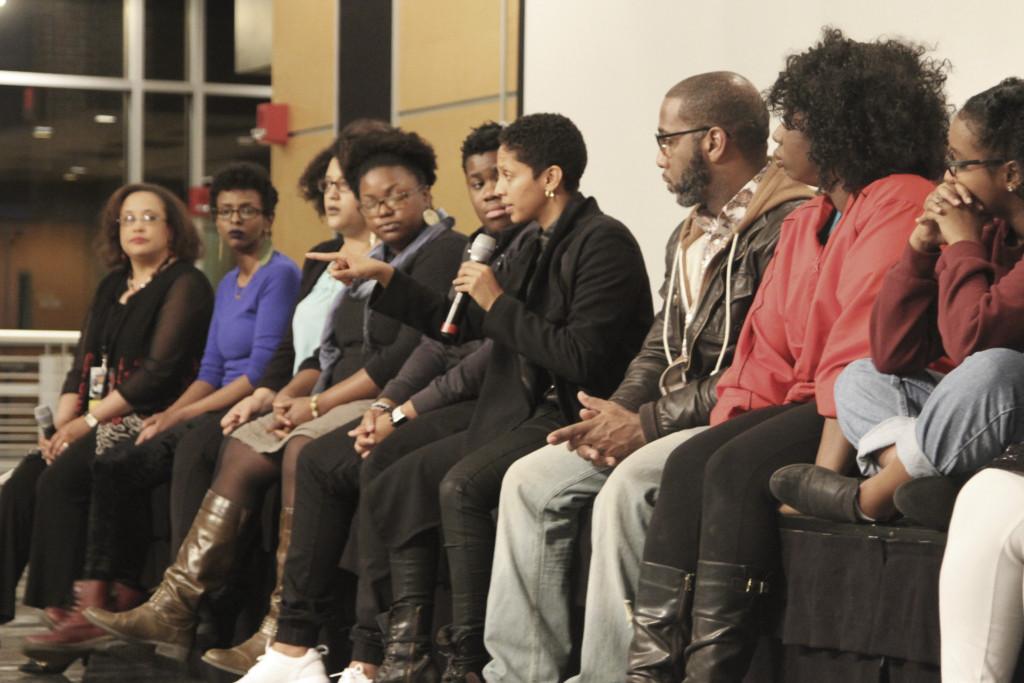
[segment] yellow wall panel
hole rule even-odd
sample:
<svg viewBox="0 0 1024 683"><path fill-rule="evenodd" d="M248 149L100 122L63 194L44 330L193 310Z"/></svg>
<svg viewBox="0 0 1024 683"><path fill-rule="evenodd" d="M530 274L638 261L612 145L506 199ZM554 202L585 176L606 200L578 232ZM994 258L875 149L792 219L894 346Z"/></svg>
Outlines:
<svg viewBox="0 0 1024 683"><path fill-rule="evenodd" d="M499 119L498 101L488 103L470 105L411 115L401 116L398 123L403 129L415 131L430 142L434 147L438 157L438 179L433 192L435 205L443 208L456 218L458 230L467 234L480 226L468 198L461 162L460 144L472 128L486 121Z"/></svg>
<svg viewBox="0 0 1024 683"><path fill-rule="evenodd" d="M398 112L402 111L497 94L500 74L500 0L399 0L395 19L397 28L397 76L396 91Z"/></svg>
<svg viewBox="0 0 1024 683"><path fill-rule="evenodd" d="M290 0L274 3L274 37L272 61L273 101L288 104L291 131L333 125L336 107L335 72L337 26L336 3L319 0ZM274 245L299 263L307 247L327 238L328 231L313 209L298 193L297 181L308 163L321 149L333 141L333 133L329 131L301 134L291 138L286 145L274 145L271 157L272 178L280 196L275 222Z"/></svg>

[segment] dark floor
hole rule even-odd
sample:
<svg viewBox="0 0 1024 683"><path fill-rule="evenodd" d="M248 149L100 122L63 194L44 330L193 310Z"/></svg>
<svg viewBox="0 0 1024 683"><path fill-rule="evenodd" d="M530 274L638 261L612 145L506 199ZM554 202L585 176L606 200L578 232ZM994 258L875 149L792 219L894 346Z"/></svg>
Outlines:
<svg viewBox="0 0 1024 683"><path fill-rule="evenodd" d="M35 681L39 683L134 683L144 681L148 683L199 683L198 679L189 677L181 664L155 655L146 648L123 645L112 645L106 651L94 653L87 668L79 661L70 666L62 676L51 675L40 676L21 673L17 668L26 661L21 652L21 641L25 636L45 630L36 610L21 607L14 621L0 626L0 683Z"/></svg>

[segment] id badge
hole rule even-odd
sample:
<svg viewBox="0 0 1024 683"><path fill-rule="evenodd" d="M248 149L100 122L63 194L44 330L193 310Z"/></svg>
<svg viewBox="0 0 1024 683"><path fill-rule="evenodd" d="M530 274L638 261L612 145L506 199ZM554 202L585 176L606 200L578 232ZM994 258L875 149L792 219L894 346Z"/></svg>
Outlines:
<svg viewBox="0 0 1024 683"><path fill-rule="evenodd" d="M99 366L90 367L89 376L89 383L88 400L90 411L98 402L104 398L106 392L107 376L107 371L106 362Z"/></svg>

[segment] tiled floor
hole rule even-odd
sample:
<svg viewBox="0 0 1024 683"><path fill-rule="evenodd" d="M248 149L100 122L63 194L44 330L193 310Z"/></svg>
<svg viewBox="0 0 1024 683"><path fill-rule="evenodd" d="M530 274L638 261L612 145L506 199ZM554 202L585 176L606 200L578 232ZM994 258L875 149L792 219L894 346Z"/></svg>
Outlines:
<svg viewBox="0 0 1024 683"><path fill-rule="evenodd" d="M107 652L94 653L87 668L77 661L61 676L37 676L20 673L17 668L26 660L21 651L21 640L26 636L44 629L35 610L19 607L19 613L13 622L0 626L0 683L33 681L37 683L184 683L198 683L198 679L188 677L181 664L155 656L143 648L119 645L111 647Z"/></svg>

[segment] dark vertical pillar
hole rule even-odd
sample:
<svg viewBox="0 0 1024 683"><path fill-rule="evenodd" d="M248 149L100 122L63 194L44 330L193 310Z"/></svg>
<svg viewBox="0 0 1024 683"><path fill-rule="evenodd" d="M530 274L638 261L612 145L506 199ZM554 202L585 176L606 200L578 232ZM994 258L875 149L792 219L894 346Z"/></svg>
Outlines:
<svg viewBox="0 0 1024 683"><path fill-rule="evenodd" d="M525 91L524 87L525 45L525 29L526 31L525 19L527 0L520 0L518 20L519 27L518 34L518 54L517 77L517 117L523 116Z"/></svg>
<svg viewBox="0 0 1024 683"><path fill-rule="evenodd" d="M389 121L391 113L392 43L392 2L388 0L338 0L339 32L337 106L339 128L358 118L373 118Z"/></svg>

